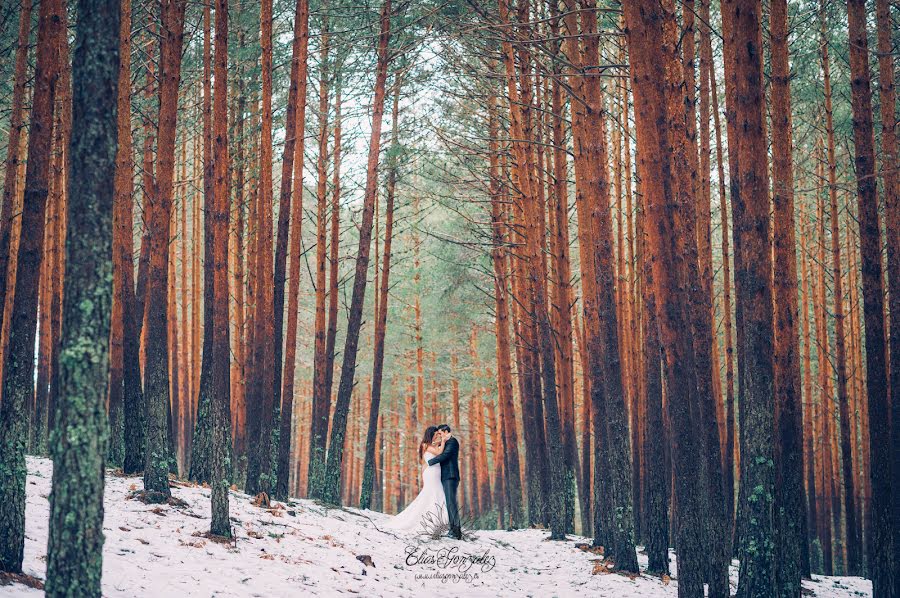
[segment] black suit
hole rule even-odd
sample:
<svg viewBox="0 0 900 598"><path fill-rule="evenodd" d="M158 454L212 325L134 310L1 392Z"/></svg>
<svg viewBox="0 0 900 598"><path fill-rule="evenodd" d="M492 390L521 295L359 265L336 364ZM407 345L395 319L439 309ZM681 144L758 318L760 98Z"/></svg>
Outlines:
<svg viewBox="0 0 900 598"><path fill-rule="evenodd" d="M451 534L458 539L461 538L461 529L457 499L457 490L460 479L458 462L459 444L456 438L451 436L446 442L442 453L428 461L429 465L441 464L441 480L446 500Z"/></svg>

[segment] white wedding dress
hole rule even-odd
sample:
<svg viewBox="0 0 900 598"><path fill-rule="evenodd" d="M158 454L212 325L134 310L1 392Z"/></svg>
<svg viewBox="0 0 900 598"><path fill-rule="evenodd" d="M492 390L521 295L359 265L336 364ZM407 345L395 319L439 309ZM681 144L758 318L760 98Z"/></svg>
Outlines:
<svg viewBox="0 0 900 598"><path fill-rule="evenodd" d="M447 524L448 519L445 495L441 481L441 464L427 465L427 460L435 457L437 453L427 449L423 456L422 489L413 501L401 512L396 515L388 522L387 527L393 531L428 533L434 532L439 524Z"/></svg>

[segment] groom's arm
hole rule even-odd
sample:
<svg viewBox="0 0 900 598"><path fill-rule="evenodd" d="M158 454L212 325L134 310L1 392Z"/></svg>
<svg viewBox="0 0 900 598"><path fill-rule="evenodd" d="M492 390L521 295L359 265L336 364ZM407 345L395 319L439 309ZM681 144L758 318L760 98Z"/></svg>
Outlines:
<svg viewBox="0 0 900 598"><path fill-rule="evenodd" d="M443 452L439 455L428 460L428 465L433 465L445 462L458 452L459 445L457 440L451 437L445 445Z"/></svg>

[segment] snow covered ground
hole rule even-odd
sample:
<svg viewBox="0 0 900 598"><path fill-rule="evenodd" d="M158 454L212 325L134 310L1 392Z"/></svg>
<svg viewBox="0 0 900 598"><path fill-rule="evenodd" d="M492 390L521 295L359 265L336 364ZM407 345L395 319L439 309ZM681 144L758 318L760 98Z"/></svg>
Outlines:
<svg viewBox="0 0 900 598"><path fill-rule="evenodd" d="M107 476L103 583L105 596L367 596L417 597L438 592L453 596L510 596L673 597L677 595L677 573L667 580L645 575L633 579L607 571L600 563L602 556L575 548L581 537L565 543L546 541L547 532L539 530L505 531L478 531L474 540L462 542L446 539L424 543L380 530L389 517L369 511L326 509L310 501L301 500L267 509L254 506L246 495L232 491L230 505L236 541L226 546L203 537L209 526L209 489L178 484L173 489L173 495L187 506L146 505L130 495L141 488L140 478ZM51 469L51 461L28 457L27 520L24 572L42 580L45 575ZM871 582L859 578L819 577L803 585L813 595L825 598L871 596ZM0 586L0 596L37 596L41 592L19 584ZM732 582L736 586L736 571L733 567Z"/></svg>

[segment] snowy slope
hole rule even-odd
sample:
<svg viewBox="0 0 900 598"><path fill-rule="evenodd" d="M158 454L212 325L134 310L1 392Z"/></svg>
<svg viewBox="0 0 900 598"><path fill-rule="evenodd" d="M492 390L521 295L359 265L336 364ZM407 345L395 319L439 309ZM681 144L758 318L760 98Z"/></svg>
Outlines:
<svg viewBox="0 0 900 598"><path fill-rule="evenodd" d="M373 596L410 597L437 592L455 596L586 596L627 598L632 596L671 597L677 596L677 575L668 581L646 575L634 579L601 570L598 555L577 549L574 541L563 543L544 541L548 533L538 530L476 532L477 539L460 543L449 539L423 544L379 530L389 517L369 511L327 509L305 500L272 510L255 507L247 496L233 491L230 503L236 543L221 545L201 536L209 527L209 489L178 484L172 494L188 506L151 506L129 497L142 484L139 478L108 476L105 500L105 546L103 580L105 596ZM28 457L25 573L42 579L45 575L51 469L51 461ZM817 596L831 598L871 595L871 582L858 578L823 577L803 584ZM0 586L0 596L38 596L41 592L21 585ZM407 564L407 551L415 549L420 562ZM474 563L459 560L460 554L478 557ZM368 566L356 557L370 555L373 566ZM453 559L454 565L440 566Z"/></svg>

